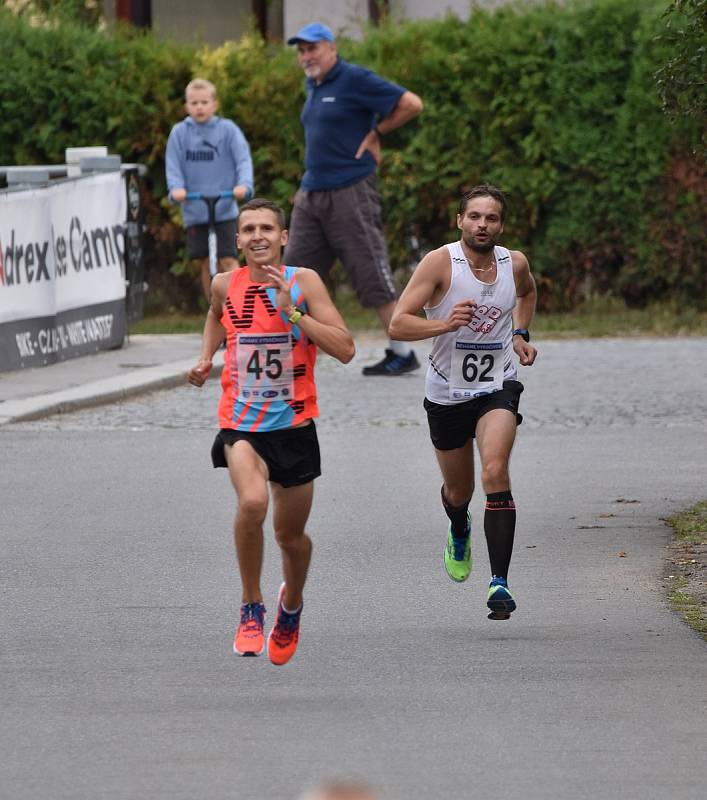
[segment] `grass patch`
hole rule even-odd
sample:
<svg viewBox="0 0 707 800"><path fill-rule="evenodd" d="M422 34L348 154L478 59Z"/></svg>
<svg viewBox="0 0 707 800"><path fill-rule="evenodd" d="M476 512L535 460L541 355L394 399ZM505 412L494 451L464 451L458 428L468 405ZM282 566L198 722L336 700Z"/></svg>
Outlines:
<svg viewBox="0 0 707 800"><path fill-rule="evenodd" d="M685 622L707 640L707 501L702 501L693 507L666 520L674 531L671 549L668 601L672 609L678 613Z"/></svg>
<svg viewBox="0 0 707 800"><path fill-rule="evenodd" d="M687 624L707 640L707 619L704 606L699 600L686 591L688 582L685 578L676 577L674 586L669 593L668 599L672 609L678 613Z"/></svg>
<svg viewBox="0 0 707 800"><path fill-rule="evenodd" d="M662 336L707 335L707 313L688 308L658 304L641 309L627 308L623 302L615 299L592 298L579 310L563 313L539 313L533 321L533 332L545 338L592 338L614 336Z"/></svg>
<svg viewBox="0 0 707 800"><path fill-rule="evenodd" d="M206 314L196 314L181 312L150 314L143 319L129 326L130 334L162 334L185 333L202 333Z"/></svg>
<svg viewBox="0 0 707 800"><path fill-rule="evenodd" d="M586 338L640 336L662 336L707 335L707 313L691 309L658 305L642 309L629 309L620 301L595 298L585 304L580 310L564 313L538 313L531 326L533 338ZM130 326L130 334L199 333L203 330L205 314L173 312L171 313L149 314L142 320ZM353 291L345 285L338 288L335 295L335 303L351 331L381 330L377 314L373 310L361 308Z"/></svg>
<svg viewBox="0 0 707 800"><path fill-rule="evenodd" d="M699 503L690 509L666 520L669 525L674 529L676 539L683 542L698 543L704 544L707 543L707 500Z"/></svg>

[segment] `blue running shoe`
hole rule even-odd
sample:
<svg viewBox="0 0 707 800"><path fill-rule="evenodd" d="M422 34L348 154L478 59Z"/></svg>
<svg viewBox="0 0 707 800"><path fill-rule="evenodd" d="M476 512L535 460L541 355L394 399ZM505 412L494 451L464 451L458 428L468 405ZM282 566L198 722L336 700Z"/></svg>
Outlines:
<svg viewBox="0 0 707 800"><path fill-rule="evenodd" d="M510 618L510 614L517 608L516 603L507 585L507 580L501 577L493 576L489 586L487 604L490 611L488 618L495 620L506 620Z"/></svg>
<svg viewBox="0 0 707 800"><path fill-rule="evenodd" d="M365 366L362 370L363 375L375 375L396 376L419 369L420 365L415 353L411 350L408 356L398 356L392 349L386 348L384 358L380 361L372 365Z"/></svg>

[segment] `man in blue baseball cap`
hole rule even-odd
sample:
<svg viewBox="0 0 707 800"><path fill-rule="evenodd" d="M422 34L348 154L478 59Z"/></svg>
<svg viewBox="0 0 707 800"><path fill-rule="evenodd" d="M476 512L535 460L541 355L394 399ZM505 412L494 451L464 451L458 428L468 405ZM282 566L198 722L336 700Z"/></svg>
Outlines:
<svg viewBox="0 0 707 800"><path fill-rule="evenodd" d="M417 95L403 87L385 80L370 70L347 62L338 56L334 34L326 25L313 21L287 40L288 45L296 45L299 63L305 73L307 97L300 117L305 131L305 172L294 202L290 225L290 237L285 253L285 264L312 267L325 278L336 260L340 259L362 306L374 309L387 332L397 297L383 231L376 171L381 159L381 138L418 115L423 109L422 101ZM383 360L363 368L364 375L399 375L419 368L419 363L409 343L391 340Z"/></svg>
<svg viewBox="0 0 707 800"><path fill-rule="evenodd" d="M287 44L292 45L302 42L313 43L319 41L325 41L334 42L335 38L331 30L325 25L319 22L315 22L307 25L302 28L293 36L288 39Z"/></svg>

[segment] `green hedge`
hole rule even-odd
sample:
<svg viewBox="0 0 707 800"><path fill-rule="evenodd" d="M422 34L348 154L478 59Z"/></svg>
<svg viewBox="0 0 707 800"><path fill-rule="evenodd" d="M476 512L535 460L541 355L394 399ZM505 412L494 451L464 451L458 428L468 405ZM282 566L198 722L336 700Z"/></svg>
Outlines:
<svg viewBox="0 0 707 800"><path fill-rule="evenodd" d="M611 294L637 305L659 300L706 308L707 281L702 241L707 221L706 165L692 152L701 132L693 121L668 119L662 112L653 76L671 55L664 38L666 2L647 0L599 0L562 6L505 7L495 13L475 11L467 24L454 18L393 24L370 30L362 42L340 41L339 50L347 59L368 66L420 94L426 105L422 116L386 138L381 183L391 257L403 278L413 256L408 245L414 233L425 250L455 238L455 211L460 191L485 179L501 186L510 196L512 211L506 227L506 242L527 252L541 285L541 305L546 308L570 308L589 296ZM274 198L288 209L302 170L303 140L299 119L304 85L291 48L266 44L255 33L219 48L200 50L122 31L100 32L74 26L33 27L0 10L4 73L0 96L0 162L43 163L62 160L65 146L104 143L125 159L145 163L151 172L147 185L150 281L161 304L194 305L199 284L168 269L183 260L178 214L164 202L164 145L171 126L182 117L182 89L192 75L206 76L218 84L222 113L239 122L253 149L257 193Z"/></svg>

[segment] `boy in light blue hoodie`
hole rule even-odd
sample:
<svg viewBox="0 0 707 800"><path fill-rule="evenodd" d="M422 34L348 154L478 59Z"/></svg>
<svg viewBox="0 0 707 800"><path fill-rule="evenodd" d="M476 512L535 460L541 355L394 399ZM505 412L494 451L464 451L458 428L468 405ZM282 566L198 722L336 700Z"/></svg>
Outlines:
<svg viewBox="0 0 707 800"><path fill-rule="evenodd" d="M234 200L221 199L216 205L216 230L218 242L219 272L229 271L238 266L235 241L238 210L237 201L246 200L253 195L253 168L249 145L242 131L233 121L215 115L218 105L216 90L212 83L203 79L195 79L188 84L185 91L185 106L188 116L172 128L166 147L166 173L168 190L172 200L183 204L183 219L187 234L188 252L191 259L200 259L201 281L205 296L209 301L211 280L208 257L208 213L206 204L201 201L186 201L187 192L199 192L205 195L217 195L225 191L233 193Z"/></svg>

